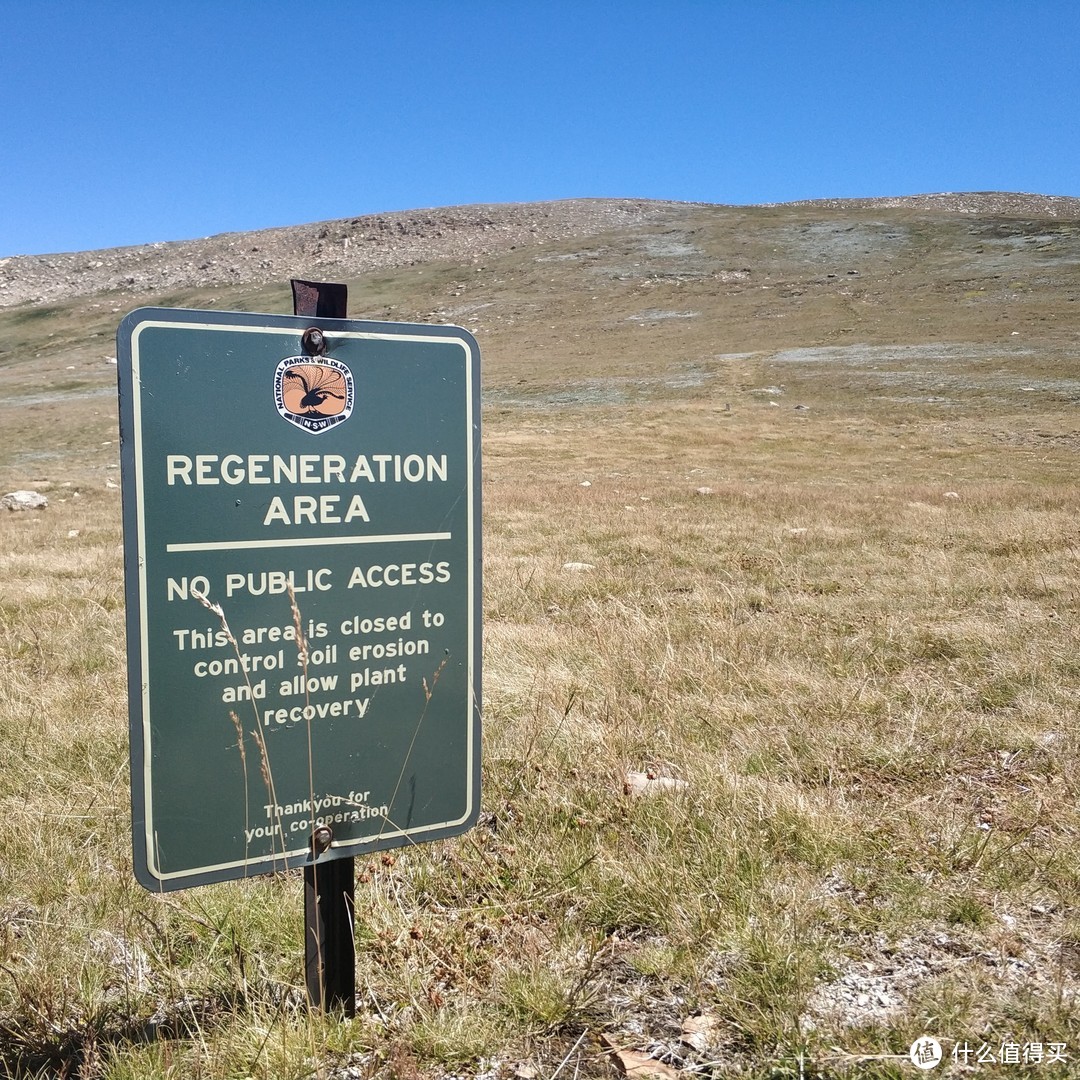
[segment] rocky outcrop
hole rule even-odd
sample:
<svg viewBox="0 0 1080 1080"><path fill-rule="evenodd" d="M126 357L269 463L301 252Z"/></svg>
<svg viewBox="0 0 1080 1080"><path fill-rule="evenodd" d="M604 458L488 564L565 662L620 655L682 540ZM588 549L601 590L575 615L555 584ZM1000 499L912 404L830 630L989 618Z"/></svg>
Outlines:
<svg viewBox="0 0 1080 1080"><path fill-rule="evenodd" d="M676 204L646 200L585 199L531 204L480 205L379 214L243 233L228 233L197 240L166 242L88 252L13 256L0 260L0 307L29 303L51 303L109 291L145 294L170 289L258 283L292 277L326 280L333 275L352 276L420 261L469 258L507 250L528 243L590 235L647 221L663 214Z"/></svg>

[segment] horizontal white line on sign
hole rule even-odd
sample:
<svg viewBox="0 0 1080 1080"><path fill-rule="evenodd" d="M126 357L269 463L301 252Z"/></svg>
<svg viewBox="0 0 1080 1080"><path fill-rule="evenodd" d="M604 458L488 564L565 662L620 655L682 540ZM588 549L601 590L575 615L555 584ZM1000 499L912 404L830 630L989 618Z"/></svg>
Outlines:
<svg viewBox="0 0 1080 1080"><path fill-rule="evenodd" d="M267 540L233 541L215 543L182 543L165 545L167 552L179 552L291 547L313 547L364 544L377 544L413 541L438 541L451 539L451 532L434 532L430 533L395 534L299 538Z"/></svg>

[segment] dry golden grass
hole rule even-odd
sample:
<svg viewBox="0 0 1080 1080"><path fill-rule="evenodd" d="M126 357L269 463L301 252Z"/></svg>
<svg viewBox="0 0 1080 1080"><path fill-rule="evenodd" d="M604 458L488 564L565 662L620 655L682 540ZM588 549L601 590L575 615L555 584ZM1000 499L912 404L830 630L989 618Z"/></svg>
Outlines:
<svg viewBox="0 0 1080 1080"><path fill-rule="evenodd" d="M303 1004L301 886L292 875L152 897L131 878L120 538L114 413L102 394L114 372L79 333L75 308L28 320L0 317L14 359L0 367L0 480L49 491L47 512L0 515L0 1064L10 1075L96 1078L614 1076L614 1044L711 1076L902 1076L909 1044L925 1031L952 1045L1069 1043L1067 1076L1080 1049L1077 805L1080 569L1075 408L1067 384L1074 357L1047 318L1060 309L1035 290L981 316L932 261L961 225L910 219L921 257L902 269L909 286L927 273L939 299L900 292L892 312L864 267L865 298L800 290L797 265L770 270L794 295L767 301L737 282L726 294L713 278L585 277L568 244L474 268L434 268L377 285L409 316L448 306L467 272L497 302L479 336L485 352L485 816L469 835L360 863L357 893L357 1019L312 1017ZM892 360L871 352L777 357L776 350L840 339L842 307L866 343L896 341ZM31 404L13 371L44 326L65 344L35 357L55 378ZM730 212L711 233L703 217L679 226L719 265L737 265L724 232L745 219ZM617 234L594 246L615 260L657 261L655 238ZM1023 330L1026 353L972 346L1004 312ZM686 783L636 800L623 793L628 771ZM60 387L74 348L86 372L82 390ZM752 264L771 243L752 229L739 235ZM641 307L702 315L626 322ZM696 1015L708 1033L692 1045L682 1025ZM903 344L954 341L958 348L904 352ZM777 210L754 227L793 227Z"/></svg>

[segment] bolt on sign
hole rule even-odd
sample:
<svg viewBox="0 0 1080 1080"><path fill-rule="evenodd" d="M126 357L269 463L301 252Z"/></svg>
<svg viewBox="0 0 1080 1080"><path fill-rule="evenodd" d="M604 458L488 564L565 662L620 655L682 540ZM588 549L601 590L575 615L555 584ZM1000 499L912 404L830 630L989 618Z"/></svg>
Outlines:
<svg viewBox="0 0 1080 1080"><path fill-rule="evenodd" d="M145 307L126 316L118 330L134 860L137 879L154 892L242 877L310 863L313 830L328 825L334 839L325 860L462 833L476 821L480 795L481 569L479 355L475 340L460 328ZM326 351L306 356L301 335L317 320Z"/></svg>

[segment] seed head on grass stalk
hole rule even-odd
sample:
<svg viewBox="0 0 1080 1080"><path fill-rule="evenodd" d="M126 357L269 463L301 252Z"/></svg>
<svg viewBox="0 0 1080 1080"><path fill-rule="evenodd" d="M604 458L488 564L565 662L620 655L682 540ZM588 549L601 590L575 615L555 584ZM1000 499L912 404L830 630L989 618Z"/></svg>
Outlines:
<svg viewBox="0 0 1080 1080"><path fill-rule="evenodd" d="M228 641L232 646L242 671L255 718L255 727L251 733L259 749L261 776L272 804L277 808L278 804L267 747L260 726L260 720L251 682L238 642L229 625L222 606L209 600L207 595L192 588L191 593L198 602L218 618ZM245 862L247 856L249 817L249 796L246 763L246 754L240 722L235 712L230 711L230 716L238 732L238 747L244 774L245 832ZM284 838L281 815L275 810L278 828L277 832L282 838L282 853L284 853ZM306 654L306 641L304 647Z"/></svg>
<svg viewBox="0 0 1080 1080"><path fill-rule="evenodd" d="M411 737L408 749L402 763L388 806L392 807L396 800L410 758L424 720L438 680L448 661L448 657L444 657L434 672L429 686L426 676L421 678L425 697L425 705L418 718ZM383 818L383 824L380 828L380 837L389 819Z"/></svg>
<svg viewBox="0 0 1080 1080"><path fill-rule="evenodd" d="M287 586L287 590L298 652L298 659L301 665L306 706L310 704L310 692L308 681L309 644L303 629L303 621L291 580ZM305 706L309 793L309 805L314 809L315 803L313 771L312 719L309 711ZM321 972L324 968L323 942L317 919L315 933L316 964ZM319 872L314 844L312 850L312 872L316 893L319 889ZM318 826L312 809L312 836Z"/></svg>
<svg viewBox="0 0 1080 1080"><path fill-rule="evenodd" d="M293 622L299 659L302 669L305 698L305 706L310 705L310 691L308 687L308 670L309 648L308 641L304 633L301 613L296 598L291 580L287 585L287 590ZM306 718L309 793L310 805L314 807L315 802L313 774L312 722L309 710L305 707L304 714Z"/></svg>
<svg viewBox="0 0 1080 1080"><path fill-rule="evenodd" d="M244 788L245 845L245 860L246 862L249 843L248 837L250 833L249 808L249 794L247 770L246 750L241 722L235 710L230 710L229 715L237 735L237 746L240 757L242 769Z"/></svg>

